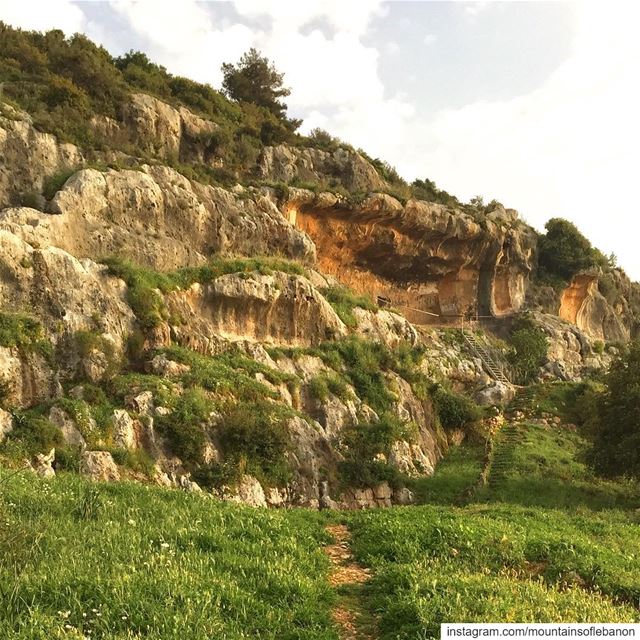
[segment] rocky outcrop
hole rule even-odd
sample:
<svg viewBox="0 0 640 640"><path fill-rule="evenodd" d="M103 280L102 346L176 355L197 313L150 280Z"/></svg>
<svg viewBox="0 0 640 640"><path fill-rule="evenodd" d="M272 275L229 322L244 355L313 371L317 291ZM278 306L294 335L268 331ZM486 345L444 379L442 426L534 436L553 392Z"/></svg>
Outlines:
<svg viewBox="0 0 640 640"><path fill-rule="evenodd" d="M11 414L7 411L3 409L0 409L0 444L2 443L13 429L13 419Z"/></svg>
<svg viewBox="0 0 640 640"><path fill-rule="evenodd" d="M24 112L17 110L5 103L0 102L0 208L20 204L26 195L34 199L36 195L41 193L45 178L61 171L70 169L79 165L83 160L82 152L73 145L59 142L53 135L40 132L33 127L31 117Z"/></svg>
<svg viewBox="0 0 640 640"><path fill-rule="evenodd" d="M219 127L216 123L200 117L183 107L176 108L150 95L139 93L131 95L129 102L124 104L122 110L122 124L116 123L117 133L136 149L138 154L165 159L216 165L219 161L215 154L216 147L213 141L213 135ZM110 134L114 134L112 122Z"/></svg>
<svg viewBox="0 0 640 640"><path fill-rule="evenodd" d="M471 314L498 316L514 313L522 306L529 276L535 265L536 234L534 230L518 220L516 212L499 208L480 218L436 203L410 200L404 205L386 194L373 194L359 204L353 205L332 194L317 194L300 189L290 189L289 202L284 206L285 215L299 229L307 233L316 245L320 270L335 277L357 291L384 298L403 312L411 321L424 324L459 321L460 315Z"/></svg>
<svg viewBox="0 0 640 640"><path fill-rule="evenodd" d="M548 348L547 363L541 372L541 379L579 380L585 373L605 368L611 360L611 352L605 351L598 353L593 347L593 340L583 333L575 324L567 322L556 316L539 312L532 314L535 322L547 336Z"/></svg>
<svg viewBox="0 0 640 640"><path fill-rule="evenodd" d="M186 291L175 292L166 296L169 315L180 319L180 323L172 327L173 338L179 343L204 353L216 353L220 338L296 346L308 346L345 336L348 330L329 304L307 279L301 276L278 273L267 275L253 274L231 274L219 277L210 284L194 284Z"/></svg>
<svg viewBox="0 0 640 640"><path fill-rule="evenodd" d="M110 453L106 451L86 451L81 455L80 468L80 473L95 481L116 481L120 479L120 472Z"/></svg>
<svg viewBox="0 0 640 640"><path fill-rule="evenodd" d="M629 340L631 333L629 318L628 300L621 294L615 302L615 307L609 304L607 300L599 291L599 275L586 273L576 275L568 287L562 292L558 314L561 319L576 325L578 329L592 338L601 340L625 342Z"/></svg>
<svg viewBox="0 0 640 640"><path fill-rule="evenodd" d="M226 190L190 181L169 167L144 166L142 171L124 170L103 172L91 169L82 170L72 176L54 198L50 208L59 215L52 215L25 208L6 209L0 213L0 229L7 229L33 245L59 247L79 258L119 255L140 264L160 269L171 269L204 263L211 253L227 253L243 255L266 255L277 254L312 262L316 251L309 239L286 222L268 199L259 197L255 200L238 198Z"/></svg>
<svg viewBox="0 0 640 640"><path fill-rule="evenodd" d="M48 453L37 454L31 466L33 470L38 475L44 478L51 478L55 476L55 471L53 467L55 460L55 449L51 449Z"/></svg>
<svg viewBox="0 0 640 640"><path fill-rule="evenodd" d="M285 145L266 147L258 160L258 174L262 179L287 183L306 182L325 184L330 180L339 184L346 189L354 192L383 190L387 185L372 165L359 154L350 149L340 148L331 152L313 148L298 148Z"/></svg>

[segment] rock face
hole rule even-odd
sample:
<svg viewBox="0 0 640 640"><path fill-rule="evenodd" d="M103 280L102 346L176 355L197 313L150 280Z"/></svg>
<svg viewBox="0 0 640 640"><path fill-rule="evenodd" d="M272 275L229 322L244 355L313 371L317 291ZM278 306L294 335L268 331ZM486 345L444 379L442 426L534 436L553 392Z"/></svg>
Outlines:
<svg viewBox="0 0 640 640"><path fill-rule="evenodd" d="M611 356L608 352L598 353L593 349L592 340L579 329L575 324L567 322L556 316L539 312L534 314L535 321L547 336L548 346L548 362L542 373L542 377L548 379L574 380L579 379L588 371L606 367L611 360Z"/></svg>
<svg viewBox="0 0 640 640"><path fill-rule="evenodd" d="M628 318L628 304L623 295L616 303L616 308L612 307L598 290L598 282L599 278L597 274L577 274L572 280L569 286L562 292L558 314L561 319L576 325L583 332L594 339L613 341L628 341L631 335L631 327Z"/></svg>
<svg viewBox="0 0 640 640"><path fill-rule="evenodd" d="M316 246L321 271L334 276L357 291L386 298L392 306L399 307L410 320L421 324L442 323L447 317L456 322L466 313L499 316L517 311L523 305L528 278L535 265L536 234L532 229L518 220L515 212L498 208L479 221L466 213L433 203L410 200L404 206L386 194L373 194L360 204L351 206L331 194L316 195L306 190L291 189L289 201L285 208L288 219L312 238Z"/></svg>
<svg viewBox="0 0 640 640"><path fill-rule="evenodd" d="M218 338L301 346L307 346L345 336L348 331L333 309L305 277L278 273L267 275L255 274L231 274L219 277L213 283L204 285L195 284L188 290L169 294L167 302L170 315L181 318L181 324L172 328L176 341L205 353L215 353ZM218 337L211 343L211 336Z"/></svg>
<svg viewBox="0 0 640 640"><path fill-rule="evenodd" d="M122 125L119 125L119 133L144 154L169 160L180 160L184 162L198 162L208 164L216 164L215 155L215 146L212 142L212 136L219 127L216 123L197 116L184 107L177 109L147 94L132 94L130 101L122 107Z"/></svg>
<svg viewBox="0 0 640 640"><path fill-rule="evenodd" d="M265 255L278 254L311 262L315 255L313 244L284 220L274 205L267 199L241 200L223 189L191 182L169 167L145 166L143 171L126 170L102 172L90 169L77 172L54 197L50 208L60 215L50 215L24 208L8 209L0 212L0 229L6 229L30 243L42 246L55 245L79 258L114 255L126 257L140 264L166 270L204 263L211 253L228 253L242 255Z"/></svg>
<svg viewBox="0 0 640 640"><path fill-rule="evenodd" d="M44 179L60 171L70 169L79 165L84 160L81 152L73 145L58 142L53 135L37 131L32 125L31 119L26 113L17 110L5 103L0 102L0 208L20 204L25 194L41 193Z"/></svg>
<svg viewBox="0 0 640 640"><path fill-rule="evenodd" d="M384 189L386 185L373 166L357 153L348 149L340 148L332 152L311 148L300 149L283 145L273 147L265 147L258 162L258 173L264 179L289 183L295 181L324 183L331 177L338 181L345 189L352 191L376 191Z"/></svg>

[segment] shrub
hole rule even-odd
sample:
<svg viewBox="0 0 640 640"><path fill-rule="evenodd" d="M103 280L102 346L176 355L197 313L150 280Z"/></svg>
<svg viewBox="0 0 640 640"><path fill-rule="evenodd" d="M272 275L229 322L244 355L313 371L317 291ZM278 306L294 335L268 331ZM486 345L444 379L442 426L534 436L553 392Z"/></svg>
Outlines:
<svg viewBox="0 0 640 640"><path fill-rule="evenodd" d="M593 351L597 354L603 354L604 352L605 346L604 342L600 340L597 340L593 343L592 348L593 346Z"/></svg>
<svg viewBox="0 0 640 640"><path fill-rule="evenodd" d="M438 385L433 392L433 397L436 407L439 420L443 428L450 430L467 428L471 428L476 425L482 416L481 409L470 399L465 396L449 391Z"/></svg>
<svg viewBox="0 0 640 640"><path fill-rule="evenodd" d="M8 436L7 441L16 440L20 442L29 456L34 456L39 453L44 453L48 452L52 449L63 445L63 438L61 430L35 410L21 410L14 413L14 427Z"/></svg>
<svg viewBox="0 0 640 640"><path fill-rule="evenodd" d="M339 375L330 373L322 373L312 378L309 382L309 392L314 398L320 401L326 400L330 393L336 396L342 400L348 399L349 395L348 385Z"/></svg>
<svg viewBox="0 0 640 640"><path fill-rule="evenodd" d="M210 489L225 486L234 486L239 482L246 467L233 461L228 462L218 462L200 466L192 472L191 476L194 481L201 487Z"/></svg>
<svg viewBox="0 0 640 640"><path fill-rule="evenodd" d="M171 450L186 464L197 464L202 462L206 438L206 433L204 423L208 420L212 407L211 402L202 389L194 388L186 391L183 395L179 397L172 412L168 415L157 419L159 425L167 437Z"/></svg>
<svg viewBox="0 0 640 640"><path fill-rule="evenodd" d="M528 320L524 320L514 330L511 334L509 341L513 351L509 354L509 360L515 368L519 378L525 384L531 381L536 375L540 367L546 363L547 359L548 345L546 336L538 327Z"/></svg>
<svg viewBox="0 0 640 640"><path fill-rule="evenodd" d="M219 432L219 440L226 460L236 467L246 464L247 472L269 482L283 484L290 478L290 469L285 455L290 446L290 437L288 429L288 421L292 414L288 408L263 400L237 404L225 414Z"/></svg>
<svg viewBox="0 0 640 640"><path fill-rule="evenodd" d="M596 264L596 255L588 239L584 237L573 223L560 218L552 218L545 224L546 234L539 238L539 266L548 273L569 279L578 272Z"/></svg>
<svg viewBox="0 0 640 640"><path fill-rule="evenodd" d="M508 343L511 349L507 357L514 368L515 372L521 383L525 384L531 381L537 373L539 368L546 363L548 347L547 338L531 315L525 314L519 318L512 327Z"/></svg>
<svg viewBox="0 0 640 640"><path fill-rule="evenodd" d="M69 169L67 170L61 171L45 178L43 185L43 195L47 200L51 200L55 195L64 185L67 181L78 169Z"/></svg>
<svg viewBox="0 0 640 640"><path fill-rule="evenodd" d="M52 347L49 341L45 337L43 328L39 320L27 314L21 313L10 313L0 312L0 346L7 347L17 347L23 350L28 351L36 352L48 357L52 352Z"/></svg>
<svg viewBox="0 0 640 640"><path fill-rule="evenodd" d="M393 485L400 485L400 475L396 468L390 466L386 460L394 443L400 440L414 440L416 429L415 424L403 421L393 414L384 413L377 422L363 423L345 428L341 433L338 446L344 458L339 467L343 479L348 485L361 487L370 486L386 481Z"/></svg>
<svg viewBox="0 0 640 640"><path fill-rule="evenodd" d="M640 341L634 341L626 352L614 360L605 379L605 391L592 400L597 409L592 427L594 432L593 445L589 457L590 461L599 473L610 476L628 475L640 479Z"/></svg>

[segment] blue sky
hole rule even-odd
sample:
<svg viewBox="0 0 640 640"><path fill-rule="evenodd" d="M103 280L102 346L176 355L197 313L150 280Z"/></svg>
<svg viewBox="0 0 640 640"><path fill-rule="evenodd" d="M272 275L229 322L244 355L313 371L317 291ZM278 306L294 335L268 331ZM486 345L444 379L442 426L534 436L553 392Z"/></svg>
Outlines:
<svg viewBox="0 0 640 640"><path fill-rule="evenodd" d="M138 48L172 71L220 87L220 63L235 60L253 45L273 59L293 91L289 101L291 114L304 118L303 131L318 125L394 165L406 178L427 177L465 200L479 194L517 209L526 220L541 230L548 217L560 216L572 219L601 250L617 253L621 265L635 278L640 280L640 263L637 185L640 99L640 41L636 33L640 12L637 2L383 2L379 0L342 0L290 1L238 0L218 2L156 0L75 2L71 0L0 0L0 19L25 28L61 28L68 32L82 31L117 55Z"/></svg>

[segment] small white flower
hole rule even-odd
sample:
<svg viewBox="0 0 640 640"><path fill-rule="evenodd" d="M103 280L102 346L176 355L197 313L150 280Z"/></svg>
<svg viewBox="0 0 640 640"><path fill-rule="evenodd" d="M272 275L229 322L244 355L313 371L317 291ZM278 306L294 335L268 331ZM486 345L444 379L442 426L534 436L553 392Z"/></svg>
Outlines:
<svg viewBox="0 0 640 640"><path fill-rule="evenodd" d="M168 548L170 547L169 543L164 542L159 545L163 548Z"/></svg>

